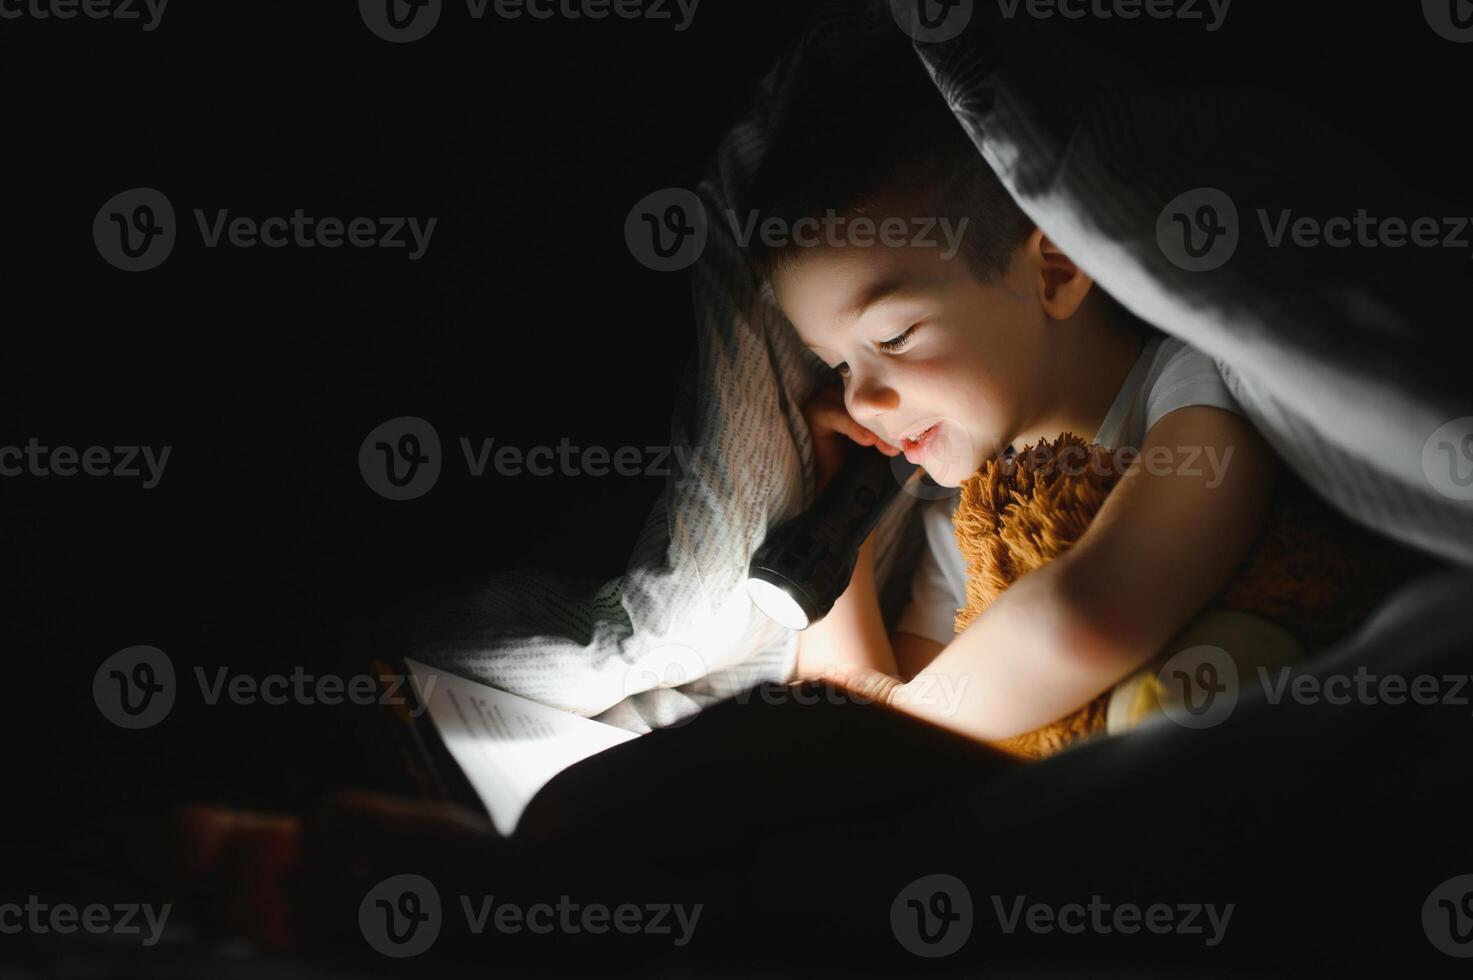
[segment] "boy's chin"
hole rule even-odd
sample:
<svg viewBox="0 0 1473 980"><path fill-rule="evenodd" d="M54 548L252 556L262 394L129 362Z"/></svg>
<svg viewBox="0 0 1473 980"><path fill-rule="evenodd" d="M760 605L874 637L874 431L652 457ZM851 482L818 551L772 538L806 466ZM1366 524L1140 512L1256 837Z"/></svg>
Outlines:
<svg viewBox="0 0 1473 980"><path fill-rule="evenodd" d="M938 435L917 461L932 481L939 486L951 489L959 488L976 472L986 454L978 452L979 440L971 435L971 429L954 419L944 419L945 424Z"/></svg>
<svg viewBox="0 0 1473 980"><path fill-rule="evenodd" d="M937 464L933 466L922 464L923 468L932 481L941 487L958 488L971 474L963 471L966 467L959 461Z"/></svg>

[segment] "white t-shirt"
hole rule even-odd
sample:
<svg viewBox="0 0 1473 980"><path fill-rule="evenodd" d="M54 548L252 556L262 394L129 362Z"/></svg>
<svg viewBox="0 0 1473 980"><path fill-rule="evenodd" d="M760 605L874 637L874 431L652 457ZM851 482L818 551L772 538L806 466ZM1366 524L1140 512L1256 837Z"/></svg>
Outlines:
<svg viewBox="0 0 1473 980"><path fill-rule="evenodd" d="M1229 392L1213 359L1175 337L1151 336L1143 346L1093 441L1108 448L1140 448L1148 431L1163 416L1176 409L1191 405L1210 405L1243 415L1242 409ZM911 599L894 628L948 644L955 638L954 623L956 612L966 605L966 566L956 541L952 517L961 499L959 494L920 505L927 543L913 578Z"/></svg>

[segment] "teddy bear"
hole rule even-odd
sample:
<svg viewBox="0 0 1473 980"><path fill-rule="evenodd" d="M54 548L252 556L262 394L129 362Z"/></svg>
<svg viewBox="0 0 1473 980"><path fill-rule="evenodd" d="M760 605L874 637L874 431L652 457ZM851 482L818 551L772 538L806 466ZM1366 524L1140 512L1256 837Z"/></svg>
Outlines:
<svg viewBox="0 0 1473 980"><path fill-rule="evenodd" d="M1403 547L1354 523L1329 506L1289 468L1281 465L1270 493L1264 525L1249 552L1216 598L1172 637L1148 664L1077 710L1035 730L993 742L994 747L1022 760L1038 760L1091 738L1128 731L1160 711L1172 694L1161 674L1163 666L1176 652L1200 645L1224 649L1240 671L1294 664L1353 631L1396 586L1432 564L1429 555ZM967 605L957 611L953 627L958 634L1017 578L1059 556L1081 537L1138 452L1127 448L1113 450L1066 432L1055 439L1028 446L1011 457L989 460L963 484L954 519L955 536L967 567Z"/></svg>

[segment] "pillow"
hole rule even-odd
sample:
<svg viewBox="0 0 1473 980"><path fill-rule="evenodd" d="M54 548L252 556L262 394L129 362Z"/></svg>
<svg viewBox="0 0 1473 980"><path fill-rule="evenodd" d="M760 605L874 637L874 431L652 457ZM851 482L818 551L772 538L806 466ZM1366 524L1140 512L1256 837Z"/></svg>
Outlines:
<svg viewBox="0 0 1473 980"><path fill-rule="evenodd" d="M744 260L723 216L753 177L801 62L850 45L873 30L909 30L939 93L1022 209L1110 293L1141 318L1213 357L1237 402L1289 465L1349 519L1464 565L1473 563L1473 490L1458 481L1473 464L1473 411L1464 361L1452 356L1467 326L1466 299L1451 289L1467 272L1445 273L1437 249L1368 250L1285 247L1269 238L1284 210L1324 222L1367 208L1413 215L1362 153L1316 119L1263 90L1148 86L1137 71L1073 40L1066 21L1003 17L1002 5L964 3L942 8L970 18L957 33L906 22L904 0L827 1L817 4L810 27L765 76L742 118L729 130L698 190L664 194L706 238L692 271L697 352L680 381L670 443L696 455L690 473L670 479L639 534L624 576L603 583L528 571L502 575L451 596L421 622L413 656L536 700L638 731L678 723L708 704L758 683L790 677L796 636L753 609L745 591L746 564L768 531L812 500L814 456L800 407L824 374ZM877 530L877 576L888 626L899 613L922 539L915 499L903 494Z"/></svg>

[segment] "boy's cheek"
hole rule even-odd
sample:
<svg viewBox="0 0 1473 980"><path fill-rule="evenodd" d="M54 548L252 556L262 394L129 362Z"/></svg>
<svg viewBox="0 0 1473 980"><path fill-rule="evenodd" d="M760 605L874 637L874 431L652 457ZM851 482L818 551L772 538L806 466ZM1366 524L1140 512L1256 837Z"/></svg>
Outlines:
<svg viewBox="0 0 1473 980"><path fill-rule="evenodd" d="M927 472L931 479L939 485L950 488L955 488L961 485L962 480L953 475L946 472L936 473L928 468Z"/></svg>
<svg viewBox="0 0 1473 980"><path fill-rule="evenodd" d="M948 487L959 487L981 464L977 457L975 441L959 423L949 420L921 463L922 467L937 484Z"/></svg>

